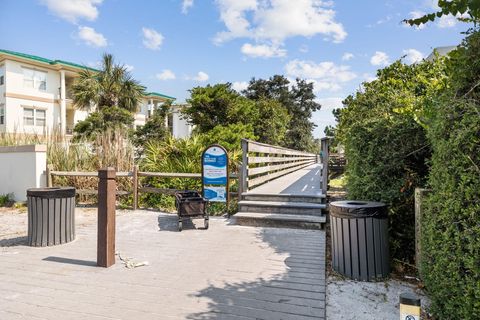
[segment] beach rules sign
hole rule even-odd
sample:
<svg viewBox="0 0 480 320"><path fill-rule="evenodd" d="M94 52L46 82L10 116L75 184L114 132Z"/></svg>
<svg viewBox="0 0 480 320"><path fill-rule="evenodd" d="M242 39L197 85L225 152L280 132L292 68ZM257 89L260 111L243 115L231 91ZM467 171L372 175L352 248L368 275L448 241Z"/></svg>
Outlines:
<svg viewBox="0 0 480 320"><path fill-rule="evenodd" d="M212 202L228 202L228 188L229 184L228 171L228 155L226 149L219 145L215 144L205 149L202 155L202 183L203 197Z"/></svg>

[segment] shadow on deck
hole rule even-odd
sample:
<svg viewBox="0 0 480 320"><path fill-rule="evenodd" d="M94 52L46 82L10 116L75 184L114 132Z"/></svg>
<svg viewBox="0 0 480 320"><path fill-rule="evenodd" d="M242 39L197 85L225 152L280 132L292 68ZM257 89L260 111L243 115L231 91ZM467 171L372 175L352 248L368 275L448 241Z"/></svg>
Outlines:
<svg viewBox="0 0 480 320"><path fill-rule="evenodd" d="M283 260L272 260L271 268L286 268L286 272L272 279L261 279L251 282L228 283L223 286L210 286L197 293L194 297L209 298L208 312L202 312L189 315L187 319L203 320L212 319L325 319L325 233L321 231L310 231L275 229L261 229L257 236L260 240L274 249L276 253L287 254L287 258Z"/></svg>

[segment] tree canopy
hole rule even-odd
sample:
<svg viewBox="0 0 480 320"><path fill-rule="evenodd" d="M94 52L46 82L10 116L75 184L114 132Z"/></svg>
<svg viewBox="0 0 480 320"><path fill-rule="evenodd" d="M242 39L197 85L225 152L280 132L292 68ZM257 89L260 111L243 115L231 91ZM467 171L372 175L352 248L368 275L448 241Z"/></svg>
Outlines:
<svg viewBox="0 0 480 320"><path fill-rule="evenodd" d="M426 14L418 18L403 20L408 24L417 26L434 20L443 16L452 15L457 17L461 21L478 23L480 20L480 1L476 0L438 0L437 6L441 9L436 12Z"/></svg>
<svg viewBox="0 0 480 320"><path fill-rule="evenodd" d="M145 89L139 82L135 80L127 70L125 66L115 63L113 56L110 54L103 54L102 67L98 72L87 69L80 71L79 76L74 82L72 89L73 103L76 108L90 110L95 105L100 112L103 108L116 107L132 112L136 112L139 104L144 94Z"/></svg>

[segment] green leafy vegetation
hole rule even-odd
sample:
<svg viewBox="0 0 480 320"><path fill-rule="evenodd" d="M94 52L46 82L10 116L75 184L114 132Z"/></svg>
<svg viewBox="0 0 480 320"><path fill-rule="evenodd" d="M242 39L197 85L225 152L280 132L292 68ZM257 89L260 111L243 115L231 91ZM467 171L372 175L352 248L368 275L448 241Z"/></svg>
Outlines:
<svg viewBox="0 0 480 320"><path fill-rule="evenodd" d="M409 66L397 61L377 73L377 80L363 84L363 90L344 99L344 108L335 112L339 122L335 130L336 138L345 148L345 155L347 159L346 182L349 199L385 202L389 207L389 217L390 249L392 258L412 263L414 255L414 187L424 186L428 172L426 162L430 157L431 152L426 130L433 99L438 92L445 87L445 67L443 58L432 62L423 62Z"/></svg>
<svg viewBox="0 0 480 320"><path fill-rule="evenodd" d="M187 101L190 105L185 108L183 112L195 127L195 134L205 134L210 137L220 137L219 133L224 133L230 137L223 140L232 147L232 143L239 143L240 139L236 139L232 136L243 134L243 138L255 139L260 142L288 147L299 150L318 151L318 142L313 139L312 132L315 126L310 120L313 112L320 109L320 105L314 101L313 84L299 79L291 85L289 80L282 76L276 75L267 80L259 79L252 79L247 89L241 94L233 90L230 83L211 85L204 87L196 87L191 90L191 97Z"/></svg>
<svg viewBox="0 0 480 320"><path fill-rule="evenodd" d="M429 181L429 187L432 191L426 202L426 209L422 219L422 275L432 301L432 311L441 319L477 319L480 314L480 151L480 68L480 34L474 31L458 49L451 54L448 69L450 78L449 87L438 100L437 110L434 114L428 137L432 144L433 151Z"/></svg>
<svg viewBox="0 0 480 320"><path fill-rule="evenodd" d="M440 10L436 12L432 13L426 14L418 18L412 19L406 19L405 22L411 25L419 25L424 24L430 21L433 21L443 16L452 15L458 17L458 20L467 22L471 22L478 23L480 20L480 2L477 0L438 0L437 4Z"/></svg>
<svg viewBox="0 0 480 320"><path fill-rule="evenodd" d="M9 194L3 194L1 195L0 196L0 207L4 207L11 204L11 195Z"/></svg>

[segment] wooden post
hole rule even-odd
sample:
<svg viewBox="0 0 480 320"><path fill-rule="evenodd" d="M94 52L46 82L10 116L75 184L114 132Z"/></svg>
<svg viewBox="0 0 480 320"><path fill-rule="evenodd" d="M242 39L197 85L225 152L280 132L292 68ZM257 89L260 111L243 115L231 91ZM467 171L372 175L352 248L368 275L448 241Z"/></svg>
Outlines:
<svg viewBox="0 0 480 320"><path fill-rule="evenodd" d="M97 251L97 266L104 267L109 267L115 264L115 214L116 192L116 172L114 168L108 167L98 171L99 182L98 185L98 218Z"/></svg>
<svg viewBox="0 0 480 320"><path fill-rule="evenodd" d="M132 180L133 188L133 210L137 210L138 206L138 165L134 165L133 170L133 182Z"/></svg>
<svg viewBox="0 0 480 320"><path fill-rule="evenodd" d="M52 187L53 184L52 179L51 171L52 167L50 164L47 164L46 171L46 186L48 187Z"/></svg>
<svg viewBox="0 0 480 320"><path fill-rule="evenodd" d="M421 267L420 263L421 259L421 224L423 209L422 204L425 197L431 190L420 188L415 188L415 263L420 275L421 275Z"/></svg>
<svg viewBox="0 0 480 320"><path fill-rule="evenodd" d="M248 140L244 139L241 140L242 150L242 165L240 173L240 177L241 179L239 183L240 188L239 193L239 200L241 200L241 193L247 192L248 190Z"/></svg>
<svg viewBox="0 0 480 320"><path fill-rule="evenodd" d="M328 186L328 177L329 171L328 173L329 155L329 137L325 137L321 139L322 164L322 193L326 195Z"/></svg>

